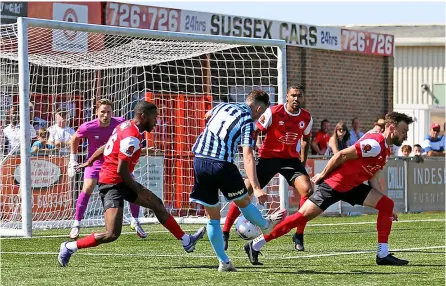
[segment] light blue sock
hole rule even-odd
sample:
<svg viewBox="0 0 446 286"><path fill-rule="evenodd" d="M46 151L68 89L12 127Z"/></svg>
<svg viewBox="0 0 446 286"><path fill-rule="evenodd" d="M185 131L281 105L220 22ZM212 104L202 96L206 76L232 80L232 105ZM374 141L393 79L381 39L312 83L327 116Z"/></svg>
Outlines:
<svg viewBox="0 0 446 286"><path fill-rule="evenodd" d="M208 222L207 227L207 231L208 237L219 261L221 261L225 263L229 263L229 258L226 254L224 250L224 246L223 235L220 224L220 220L214 220L210 219Z"/></svg>
<svg viewBox="0 0 446 286"><path fill-rule="evenodd" d="M262 228L266 228L268 226L268 222L262 215L258 209L251 203L246 207L244 208L240 208L241 211L244 217L252 223Z"/></svg>

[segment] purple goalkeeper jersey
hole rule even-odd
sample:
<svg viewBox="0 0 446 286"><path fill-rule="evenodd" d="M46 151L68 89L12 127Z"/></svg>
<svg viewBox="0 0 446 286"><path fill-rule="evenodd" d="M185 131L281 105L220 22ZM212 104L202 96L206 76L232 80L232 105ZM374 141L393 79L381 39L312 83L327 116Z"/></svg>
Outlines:
<svg viewBox="0 0 446 286"><path fill-rule="evenodd" d="M92 156L95 151L106 143L111 135L115 127L127 119L120 117L112 117L109 126L105 127L101 127L99 123L99 119L97 119L83 123L79 128L77 133L79 138L83 138L88 140L88 159ZM94 163L94 165L103 163L103 156L99 160Z"/></svg>

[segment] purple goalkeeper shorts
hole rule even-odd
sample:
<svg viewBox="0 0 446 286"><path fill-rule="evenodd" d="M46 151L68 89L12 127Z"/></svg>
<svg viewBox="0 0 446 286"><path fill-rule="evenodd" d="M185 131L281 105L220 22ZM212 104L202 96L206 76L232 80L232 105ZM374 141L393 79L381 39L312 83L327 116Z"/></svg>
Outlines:
<svg viewBox="0 0 446 286"><path fill-rule="evenodd" d="M99 178L99 173L101 169L102 165L102 162L99 163L101 164L92 164L94 165L90 167L86 167L84 173L84 180L89 179L94 179L98 180Z"/></svg>

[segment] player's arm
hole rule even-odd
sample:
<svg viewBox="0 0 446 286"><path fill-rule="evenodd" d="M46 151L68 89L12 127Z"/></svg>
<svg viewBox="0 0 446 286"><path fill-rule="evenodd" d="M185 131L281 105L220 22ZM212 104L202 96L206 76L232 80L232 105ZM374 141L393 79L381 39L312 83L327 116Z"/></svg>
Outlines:
<svg viewBox="0 0 446 286"><path fill-rule="evenodd" d="M241 128L241 144L243 151L243 159L245 171L249 181L253 189L253 193L258 200L260 204L264 204L267 200L267 195L262 189L258 180L256 170L254 152L253 150L255 142L255 138L254 124L252 123L248 123Z"/></svg>
<svg viewBox="0 0 446 286"><path fill-rule="evenodd" d="M79 167L78 160L78 148L81 140L84 136L86 129L85 125L81 125L71 138L70 153L70 158L68 166L68 176L70 177L74 177Z"/></svg>
<svg viewBox="0 0 446 286"><path fill-rule="evenodd" d="M127 187L128 186L133 192L137 193L141 190L139 186L132 176L129 170L130 166L129 161L118 158L118 161L117 172L123 180Z"/></svg>
<svg viewBox="0 0 446 286"><path fill-rule="evenodd" d="M130 189L136 193L140 192L140 187L134 179L130 171L130 166L132 158L136 151L140 150L140 141L137 137L129 136L120 140L119 147L118 160L117 172L120 176L124 182Z"/></svg>
<svg viewBox="0 0 446 286"><path fill-rule="evenodd" d="M350 160L353 160L358 158L357 150L356 150L355 146L351 146L345 149L344 149L337 153L332 157L330 159L325 167L322 172L313 177L312 180L315 184L317 184L322 181L323 181L325 177L326 177L333 171L346 162Z"/></svg>
<svg viewBox="0 0 446 286"><path fill-rule="evenodd" d="M308 154L310 146L311 137L311 133L313 122L312 118L311 118L309 123L305 130L304 129L303 135L301 139L301 151L300 155L301 161L304 167L306 166L306 162L308 157Z"/></svg>
<svg viewBox="0 0 446 286"><path fill-rule="evenodd" d="M75 168L76 170L77 171L86 167L88 167L92 166L94 162L98 160L103 154L105 149L106 144L104 144L104 145L100 147L94 152L90 158L89 158L83 163L79 165Z"/></svg>

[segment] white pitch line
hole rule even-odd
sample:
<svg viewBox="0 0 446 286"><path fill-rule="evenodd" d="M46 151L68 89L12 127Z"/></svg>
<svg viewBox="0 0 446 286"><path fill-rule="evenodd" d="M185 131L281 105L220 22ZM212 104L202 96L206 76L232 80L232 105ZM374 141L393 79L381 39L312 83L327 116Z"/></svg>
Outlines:
<svg viewBox="0 0 446 286"><path fill-rule="evenodd" d="M158 257L177 258L181 257L188 258L215 258L215 255L184 255L148 253L97 253L81 252L77 252L76 255L95 256L105 256L134 257ZM333 256L353 255L373 253L377 250L364 250L366 251L344 252L340 252L320 254L293 256L285 257L281 256L263 257L264 260L285 260L290 259L313 258ZM58 252L0 252L0 254L28 255L58 255ZM391 249L391 251L399 252L419 250L436 249L446 249L446 246L430 246L426 247L422 247L399 249ZM231 259L247 259L247 256L231 256Z"/></svg>
<svg viewBox="0 0 446 286"><path fill-rule="evenodd" d="M372 221L370 222L345 222L335 223L323 223L307 224L306 228L307 227L315 227L332 226L353 225L357 225L376 224L376 221ZM410 223L431 222L446 222L446 220L442 219L425 219L423 220L405 220L394 222L395 223ZM68 235L49 235L45 236L35 236L31 237L32 239L49 238L67 238L68 240ZM30 238L18 237L0 237L0 240L26 239ZM153 233L167 233L167 230L157 230L153 231L147 231L148 234ZM137 234L134 232L123 232L120 234L124 235L133 234ZM196 230L183 230L187 233L195 232ZM87 236L90 234L80 234L80 236Z"/></svg>

